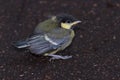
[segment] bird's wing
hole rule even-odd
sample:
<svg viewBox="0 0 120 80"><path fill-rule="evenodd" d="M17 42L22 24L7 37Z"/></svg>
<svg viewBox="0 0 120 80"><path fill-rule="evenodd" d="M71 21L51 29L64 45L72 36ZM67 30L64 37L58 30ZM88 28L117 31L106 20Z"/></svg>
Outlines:
<svg viewBox="0 0 120 80"><path fill-rule="evenodd" d="M51 37L50 35L46 34L42 35L37 35L33 36L28 39L27 40L27 41L30 46L29 48L31 52L36 54L40 54L55 50L59 48L60 46L61 48L62 43L63 45L65 41L66 43L68 39L66 38L68 37L59 38Z"/></svg>

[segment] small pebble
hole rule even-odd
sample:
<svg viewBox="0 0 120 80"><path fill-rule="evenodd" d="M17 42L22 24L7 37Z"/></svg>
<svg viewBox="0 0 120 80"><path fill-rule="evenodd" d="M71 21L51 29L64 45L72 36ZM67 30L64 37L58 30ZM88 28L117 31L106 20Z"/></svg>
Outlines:
<svg viewBox="0 0 120 80"><path fill-rule="evenodd" d="M25 76L23 75L25 74L22 74L18 76L22 77Z"/></svg>
<svg viewBox="0 0 120 80"><path fill-rule="evenodd" d="M114 41L116 38L115 34L113 37Z"/></svg>

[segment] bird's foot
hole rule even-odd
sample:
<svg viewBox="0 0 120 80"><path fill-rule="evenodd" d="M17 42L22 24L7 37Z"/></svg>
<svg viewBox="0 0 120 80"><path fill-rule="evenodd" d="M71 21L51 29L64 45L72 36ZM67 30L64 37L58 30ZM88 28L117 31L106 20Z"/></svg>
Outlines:
<svg viewBox="0 0 120 80"><path fill-rule="evenodd" d="M50 62L51 60L60 59L68 59L73 57L71 56L63 56L59 55L49 54L50 55L46 55L52 57L51 59L50 57Z"/></svg>

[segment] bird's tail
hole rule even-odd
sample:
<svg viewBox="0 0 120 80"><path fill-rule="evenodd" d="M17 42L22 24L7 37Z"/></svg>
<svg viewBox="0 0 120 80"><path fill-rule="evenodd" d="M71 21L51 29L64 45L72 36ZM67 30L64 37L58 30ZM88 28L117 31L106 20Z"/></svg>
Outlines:
<svg viewBox="0 0 120 80"><path fill-rule="evenodd" d="M29 47L29 43L28 45L27 41L16 41L18 42L14 42L13 45L15 47L21 49L21 48L25 48Z"/></svg>

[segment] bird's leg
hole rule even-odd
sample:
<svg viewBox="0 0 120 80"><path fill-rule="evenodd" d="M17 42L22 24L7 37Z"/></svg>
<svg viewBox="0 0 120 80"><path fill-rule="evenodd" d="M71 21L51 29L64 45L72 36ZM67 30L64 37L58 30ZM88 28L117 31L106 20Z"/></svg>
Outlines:
<svg viewBox="0 0 120 80"><path fill-rule="evenodd" d="M53 57L51 58L50 59L50 60L61 59L68 59L73 57L71 56L64 56L52 54L48 54L47 56Z"/></svg>
<svg viewBox="0 0 120 80"><path fill-rule="evenodd" d="M60 50L58 49L54 51L53 52L44 54L44 56L49 56L53 58L50 58L50 62L51 60L60 59L68 59L73 57L71 56L66 56L56 55L54 54Z"/></svg>

